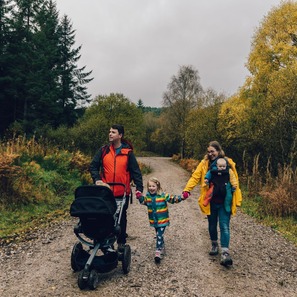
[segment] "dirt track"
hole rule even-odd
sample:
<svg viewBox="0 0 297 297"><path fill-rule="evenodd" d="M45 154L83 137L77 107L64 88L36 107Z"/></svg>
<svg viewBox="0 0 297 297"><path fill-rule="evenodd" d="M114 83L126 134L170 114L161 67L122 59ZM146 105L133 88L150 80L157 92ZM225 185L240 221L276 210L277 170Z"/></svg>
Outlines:
<svg viewBox="0 0 297 297"><path fill-rule="evenodd" d="M100 275L100 283L95 291L81 291L77 285L77 273L72 272L70 265L70 256L73 245L77 240L73 232L73 227L77 220L71 219L60 224L56 224L45 230L36 231L32 236L32 240L16 245L0 248L0 296L6 297L81 296L95 296L106 297L121 296L125 297L166 296L223 296L256 297L260 296L295 297L297 290L297 247L284 239L270 228L258 224L251 218L239 212L231 221L231 243L230 247L234 265L230 268L225 268L219 264L219 256L212 257L208 255L209 243L207 228L207 221L198 208L197 201L198 189L194 190L190 199L178 204L169 205L171 222L165 233L167 255L158 266L154 262L154 254L155 242L153 228L149 227L146 207L141 205L135 200L129 207L128 242L132 249L132 259L130 274L124 275L120 265L110 273ZM146 163L154 169L153 175L160 179L163 189L170 193L180 194L190 175L167 158L138 158L141 162ZM148 176L144 176L145 185Z"/></svg>

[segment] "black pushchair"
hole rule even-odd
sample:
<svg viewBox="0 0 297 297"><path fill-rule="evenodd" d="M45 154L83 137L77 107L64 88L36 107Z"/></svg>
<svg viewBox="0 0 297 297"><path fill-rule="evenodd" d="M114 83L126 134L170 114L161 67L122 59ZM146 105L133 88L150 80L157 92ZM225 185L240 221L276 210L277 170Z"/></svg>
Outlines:
<svg viewBox="0 0 297 297"><path fill-rule="evenodd" d="M115 250L114 245L120 232L120 223L123 207L126 202L126 188L124 184L118 183L107 183L111 187L115 185L124 187L124 194L122 198L118 199L114 198L112 190L108 186L94 185L80 186L75 191L75 199L71 205L70 210L70 215L79 218L79 222L74 228L74 232L79 240L73 247L71 258L71 266L74 272L78 272L78 285L80 289L85 289L87 286L93 290L97 287L99 280L98 273L103 273L108 272L116 268L120 260L122 263L122 269L124 274L128 273L130 269L131 259L131 250L130 246L126 244L122 252ZM88 245L89 250L84 250L82 244ZM101 255L96 254L101 250Z"/></svg>

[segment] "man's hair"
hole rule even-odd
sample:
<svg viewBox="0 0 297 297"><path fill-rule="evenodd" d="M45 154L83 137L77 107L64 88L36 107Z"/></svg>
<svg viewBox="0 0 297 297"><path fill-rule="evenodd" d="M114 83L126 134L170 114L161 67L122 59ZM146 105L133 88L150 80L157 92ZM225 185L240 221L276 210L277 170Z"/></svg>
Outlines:
<svg viewBox="0 0 297 297"><path fill-rule="evenodd" d="M110 127L113 129L119 130L118 131L120 135L121 133L124 137L124 126L119 124L115 124Z"/></svg>

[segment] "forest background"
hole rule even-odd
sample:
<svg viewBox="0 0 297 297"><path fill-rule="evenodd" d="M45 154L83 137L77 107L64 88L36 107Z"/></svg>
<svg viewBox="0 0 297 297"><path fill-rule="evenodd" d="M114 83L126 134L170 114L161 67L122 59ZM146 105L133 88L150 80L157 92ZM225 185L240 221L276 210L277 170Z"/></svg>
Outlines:
<svg viewBox="0 0 297 297"><path fill-rule="evenodd" d="M0 0L0 7L0 103L0 135L1 139L0 158L0 242L6 243L19 238L22 233L48 222L68 215L68 208L76 186L91 183L88 171L88 166L91 158L99 147L107 142L107 136L111 124L118 123L125 125L125 135L133 144L136 155L153 154L170 157L191 172L205 154L209 141L216 140L221 143L227 155L236 162L244 195L243 210L269 224L295 242L297 237L296 222L297 218L296 175L297 115L297 3L293 1L284 1L267 14L255 32L251 42L251 49L246 65L250 73L243 86L239 87L237 93L229 97L210 88L205 90L200 83L199 71L191 65L181 65L177 74L170 77L167 88L164 92L162 108L145 107L141 99L135 104L122 94L99 95L91 99L86 86L92 79L92 71L87 71L86 66L79 68L77 63L80 58L80 47L75 48L75 31L67 15L60 18L54 0ZM140 164L144 174L146 169Z"/></svg>

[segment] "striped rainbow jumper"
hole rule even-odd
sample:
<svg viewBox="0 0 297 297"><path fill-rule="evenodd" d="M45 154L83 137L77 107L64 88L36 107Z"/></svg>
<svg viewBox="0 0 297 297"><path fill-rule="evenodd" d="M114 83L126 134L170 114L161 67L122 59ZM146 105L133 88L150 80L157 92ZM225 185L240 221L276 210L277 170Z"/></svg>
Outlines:
<svg viewBox="0 0 297 297"><path fill-rule="evenodd" d="M147 192L146 196L141 197L139 200L140 203L147 206L148 210L148 214L150 226L157 228L167 226L169 225L169 212L167 203L172 203L170 204L178 203L182 201L182 199L180 195L171 195L167 193L158 194L152 195L148 192Z"/></svg>

